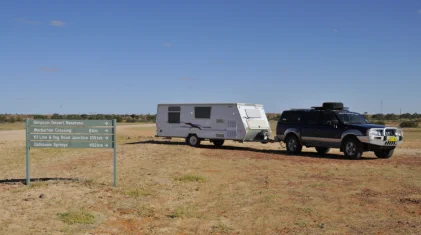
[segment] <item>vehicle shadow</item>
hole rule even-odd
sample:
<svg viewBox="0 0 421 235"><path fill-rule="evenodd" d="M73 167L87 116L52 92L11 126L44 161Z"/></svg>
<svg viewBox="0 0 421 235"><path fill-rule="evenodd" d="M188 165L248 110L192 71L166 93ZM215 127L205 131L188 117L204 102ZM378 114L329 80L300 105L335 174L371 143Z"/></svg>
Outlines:
<svg viewBox="0 0 421 235"><path fill-rule="evenodd" d="M303 152L299 154L291 154L284 150L278 150L258 149L249 147L229 146L223 146L219 147L211 145L202 145L198 148L207 149L219 149L235 151L247 151L259 153L272 154L289 156L294 157L300 157L321 158L325 159L346 160L353 160L341 154L332 153L324 154L326 155L321 155L316 152ZM131 145L140 144L147 144L168 145L188 145L184 142L178 142L150 140L145 141L131 142L125 144ZM365 158L363 157L359 160L376 160L376 158Z"/></svg>
<svg viewBox="0 0 421 235"><path fill-rule="evenodd" d="M76 178L31 178L31 183L43 181L52 181L50 180L57 181L81 181L80 179ZM3 179L5 180L0 180L0 184L14 184L19 183L26 184L26 179Z"/></svg>

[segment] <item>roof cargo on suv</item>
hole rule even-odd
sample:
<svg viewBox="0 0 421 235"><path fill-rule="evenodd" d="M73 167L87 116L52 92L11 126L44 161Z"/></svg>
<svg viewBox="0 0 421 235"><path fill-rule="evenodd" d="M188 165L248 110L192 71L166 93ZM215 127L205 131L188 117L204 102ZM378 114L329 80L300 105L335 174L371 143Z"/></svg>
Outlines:
<svg viewBox="0 0 421 235"><path fill-rule="evenodd" d="M325 102L323 103L323 107L324 109L335 110L343 110L344 108L343 103L337 102Z"/></svg>

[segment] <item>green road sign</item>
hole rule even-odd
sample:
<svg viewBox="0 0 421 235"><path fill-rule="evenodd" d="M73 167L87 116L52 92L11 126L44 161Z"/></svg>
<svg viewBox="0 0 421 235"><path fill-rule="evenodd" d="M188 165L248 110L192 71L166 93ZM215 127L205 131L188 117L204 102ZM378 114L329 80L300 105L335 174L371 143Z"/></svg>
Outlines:
<svg viewBox="0 0 421 235"><path fill-rule="evenodd" d="M75 128L65 127L29 127L28 130L30 134L35 133L50 133L71 134L113 134L113 129L111 128L106 128L86 127L79 127Z"/></svg>
<svg viewBox="0 0 421 235"><path fill-rule="evenodd" d="M77 127L101 126L105 126L105 127L109 126L113 126L113 121L111 120L57 120L47 119L45 120L29 120L29 126L33 127L34 126L47 126L45 127L52 126L57 127L59 126L68 127L72 126Z"/></svg>
<svg viewBox="0 0 421 235"><path fill-rule="evenodd" d="M113 139L113 135L94 135L74 134L31 134L28 136L29 140L46 141L112 141Z"/></svg>
<svg viewBox="0 0 421 235"><path fill-rule="evenodd" d="M33 148L113 148L113 142L76 142L70 141L66 142L48 141L29 141L29 146Z"/></svg>
<svg viewBox="0 0 421 235"><path fill-rule="evenodd" d="M54 120L50 119L44 120L32 120L26 119L26 184L30 185L30 149L33 148L113 148L114 156L114 186L117 187L117 155L116 130L117 124L116 120Z"/></svg>

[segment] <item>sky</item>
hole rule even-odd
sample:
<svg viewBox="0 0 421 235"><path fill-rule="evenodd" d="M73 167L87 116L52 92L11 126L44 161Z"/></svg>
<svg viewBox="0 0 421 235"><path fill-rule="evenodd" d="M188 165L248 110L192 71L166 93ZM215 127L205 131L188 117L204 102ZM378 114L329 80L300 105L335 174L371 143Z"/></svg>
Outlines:
<svg viewBox="0 0 421 235"><path fill-rule="evenodd" d="M421 112L421 0L319 1L238 0L222 1L104 1L21 1L0 1L0 113L36 113L40 114L97 113L156 113L157 103L243 102L264 104L266 112L281 112L286 109L315 107L325 101L342 102L353 111L375 113Z"/></svg>

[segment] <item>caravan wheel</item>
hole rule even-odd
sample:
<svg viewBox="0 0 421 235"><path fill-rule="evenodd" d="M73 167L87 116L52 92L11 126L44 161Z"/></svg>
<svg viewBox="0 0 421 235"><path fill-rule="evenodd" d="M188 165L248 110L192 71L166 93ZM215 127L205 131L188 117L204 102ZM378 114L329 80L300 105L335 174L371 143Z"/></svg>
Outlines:
<svg viewBox="0 0 421 235"><path fill-rule="evenodd" d="M200 145L200 139L195 135L189 135L186 139L186 141L190 146L197 147Z"/></svg>
<svg viewBox="0 0 421 235"><path fill-rule="evenodd" d="M222 139L215 139L214 141L213 139L213 144L218 147L222 146L224 144L224 140Z"/></svg>

